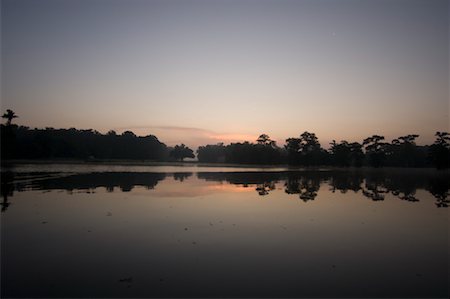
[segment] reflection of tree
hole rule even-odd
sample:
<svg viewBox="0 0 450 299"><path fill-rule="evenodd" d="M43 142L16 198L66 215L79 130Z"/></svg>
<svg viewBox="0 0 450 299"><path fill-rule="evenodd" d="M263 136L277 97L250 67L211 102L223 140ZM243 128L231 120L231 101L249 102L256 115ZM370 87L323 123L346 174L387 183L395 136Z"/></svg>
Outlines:
<svg viewBox="0 0 450 299"><path fill-rule="evenodd" d="M269 191L275 190L276 186L275 187L275 182L271 181L267 182L265 182L261 184L257 184L257 186L255 190L259 193L258 194L262 196L270 194L269 193Z"/></svg>
<svg viewBox="0 0 450 299"><path fill-rule="evenodd" d="M174 173L173 176L174 180L182 182L187 178L191 176L192 176L192 172L188 172L182 173L184 172L177 172L179 173Z"/></svg>
<svg viewBox="0 0 450 299"><path fill-rule="evenodd" d="M446 200L450 186L444 184L450 181L448 173L430 173L422 171L415 172L411 171L395 170L386 170L366 171L362 170L348 171L311 171L261 172L210 172L198 173L198 178L210 181L228 182L232 184L247 186L255 186L257 192L261 195L267 195L271 190L270 185L280 181L285 181L285 192L288 194L298 194L300 199L307 201L315 199L319 190L320 182L327 182L333 192L338 191L345 193L349 190L356 192L360 190L364 196L375 201L381 201L385 199L386 194L390 193L400 199L411 202L415 202L419 200L415 195L417 189L428 189L438 200L438 206L443 207L450 203ZM431 179L434 183L430 184Z"/></svg>
<svg viewBox="0 0 450 299"><path fill-rule="evenodd" d="M203 179L207 181L214 181L223 182L225 181L230 183L239 185L264 184L264 182L277 182L287 176L285 172L200 172L196 174L199 179Z"/></svg>
<svg viewBox="0 0 450 299"><path fill-rule="evenodd" d="M1 207L1 212L5 212L11 204L12 203L8 202L8 198L9 196L13 197L14 186L12 182L14 177L12 172L2 172L1 175L1 190L2 202L0 203Z"/></svg>
<svg viewBox="0 0 450 299"><path fill-rule="evenodd" d="M385 199L385 194L389 192L389 190L385 187L383 183L376 180L370 180L366 179L365 185L362 189L362 194L367 197L373 200L374 201L381 201Z"/></svg>
<svg viewBox="0 0 450 299"><path fill-rule="evenodd" d="M363 181L363 176L360 174L356 174L345 172L339 172L333 175L332 175L329 183L331 187L331 191L334 193L337 189L338 190L342 193L346 193L349 189L355 192L359 191L361 189L361 185Z"/></svg>
<svg viewBox="0 0 450 299"><path fill-rule="evenodd" d="M450 186L450 182L447 178L443 177L445 178L439 177L441 178L435 178L429 181L429 184L427 189L436 199L436 203L435 203L438 208L444 207L447 208L450 204L450 200L448 199Z"/></svg>
<svg viewBox="0 0 450 299"><path fill-rule="evenodd" d="M300 188L300 184L298 180L299 179L290 178L292 179L288 179L285 184L285 192L288 194L298 194L301 192Z"/></svg>
<svg viewBox="0 0 450 299"><path fill-rule="evenodd" d="M91 190L100 187L104 187L109 192L113 192L115 187L119 187L124 192L129 192L136 186L143 186L149 189L154 189L158 182L165 179L166 175L165 173L142 173L120 172L107 172L103 173L95 173L77 174L68 176L45 179L34 181L32 185L31 184L32 189L47 190L61 189L69 191L78 190ZM21 184L18 183L16 187L21 188Z"/></svg>
<svg viewBox="0 0 450 299"><path fill-rule="evenodd" d="M285 192L288 194L299 194L299 198L306 202L315 199L320 188L320 179L313 177L306 177L303 176L298 178L292 177L287 179L285 186Z"/></svg>
<svg viewBox="0 0 450 299"><path fill-rule="evenodd" d="M411 202L416 202L420 201L415 197L415 192L407 193L409 192L402 192L398 190L392 190L391 193L395 196L402 200L408 201Z"/></svg>
<svg viewBox="0 0 450 299"><path fill-rule="evenodd" d="M413 182L410 179L406 178L401 181L401 184L387 184L389 189L390 189L392 194L402 200L408 201L411 202L417 202L420 200L415 197L416 189L417 189Z"/></svg>
<svg viewBox="0 0 450 299"><path fill-rule="evenodd" d="M416 197L416 189L424 189L430 192L436 199L436 207L448 207L450 203L449 197L450 181L450 176L448 172L407 171L395 170L388 170L367 171L363 170L347 171L291 171L279 172L275 171L257 172L213 172L197 173L198 178L209 181L222 182L255 188L259 195L266 195L276 189L276 183L285 181L285 193L290 194L296 194L302 200L306 202L317 198L321 182L327 182L333 192L337 190L344 193L350 190L357 192L361 189L362 195L375 201L384 200L386 194L390 194L402 200L413 202L420 200ZM2 171L1 178L2 211L6 211L10 205L9 198L13 195L13 191L20 192L26 190L66 190L70 192L77 190L92 190L99 187L104 187L108 192L112 192L118 187L124 192L130 191L136 186L142 186L148 189L154 189L158 182L166 178L166 173L143 173L121 172L93 173L78 174L62 176L61 173L18 173L14 174ZM193 173L174 173L173 178L178 181L183 181Z"/></svg>

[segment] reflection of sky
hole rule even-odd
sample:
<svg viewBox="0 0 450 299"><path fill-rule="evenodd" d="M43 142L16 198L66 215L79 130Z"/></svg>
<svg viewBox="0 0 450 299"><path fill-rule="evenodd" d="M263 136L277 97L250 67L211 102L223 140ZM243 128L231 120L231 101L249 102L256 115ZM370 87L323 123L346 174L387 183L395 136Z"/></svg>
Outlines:
<svg viewBox="0 0 450 299"><path fill-rule="evenodd" d="M448 0L378 0L320 0L316 1L240 0L177 0L131 1L109 0L56 1L4 0L2 4L2 110L10 108L17 112L21 125L38 126L93 128L105 132L110 129L124 130L131 129L140 134L152 133L168 144L183 142L193 146L206 143L226 142L254 138L263 131L282 143L286 137L296 136L305 130L314 131L325 145L331 139L346 139L358 141L376 132L391 138L410 133L420 133L422 142L430 142L435 130L448 130Z"/></svg>
<svg viewBox="0 0 450 299"><path fill-rule="evenodd" d="M207 196L212 194L223 193L232 193L251 192L255 192L255 186L245 187L241 185L234 185L227 182L220 183L214 182L207 182L203 180L191 177L186 180L182 182L171 182L171 179L167 179L160 183L157 187L157 192L155 192L155 196L162 197L188 197ZM146 192L143 189L142 192Z"/></svg>
<svg viewBox="0 0 450 299"><path fill-rule="evenodd" d="M430 194L419 189L417 196L422 200L416 203L403 202L388 194L384 202L374 202L363 197L361 192L334 193L323 183L315 201L302 202L295 193L291 195L277 189L262 198L250 187L253 192L233 192L243 187L234 185L213 191L208 187L222 183L202 181L191 177L182 182L166 179L153 190L137 187L128 192L107 192L99 187L95 193L79 193L28 191L15 193L10 208L2 216L2 269L7 274L2 282L5 292L15 292L27 297L38 294L49 298L49 289L55 297L188 297L258 297L283 295L287 297L389 297L414 298L419 294L423 297L445 297L448 291L448 266L445 262L448 257L448 214L446 209L437 209ZM189 193L176 196L157 196L171 190L178 190L179 185ZM127 277L134 277L130 289L117 281ZM191 196L190 191L199 188L203 195Z"/></svg>

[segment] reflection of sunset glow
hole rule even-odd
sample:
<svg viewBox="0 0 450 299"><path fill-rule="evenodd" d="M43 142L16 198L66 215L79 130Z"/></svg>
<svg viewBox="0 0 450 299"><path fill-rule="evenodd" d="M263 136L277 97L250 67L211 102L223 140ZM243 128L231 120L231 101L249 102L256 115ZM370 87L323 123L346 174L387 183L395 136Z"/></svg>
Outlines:
<svg viewBox="0 0 450 299"><path fill-rule="evenodd" d="M248 185L248 187L244 187L243 185L237 185L225 183L216 183L198 181L192 178L189 185L183 184L176 182L168 180L159 183L156 189L156 195L160 197L192 197L203 196L220 193L242 193L246 192L248 193L255 192L256 185ZM142 188L142 195L149 190L143 189Z"/></svg>
<svg viewBox="0 0 450 299"><path fill-rule="evenodd" d="M245 192L254 192L255 190L255 186L249 185L248 187L244 187L243 185L221 184L216 184L218 185L211 185L206 187L206 190L211 191L217 191L234 192L238 193Z"/></svg>

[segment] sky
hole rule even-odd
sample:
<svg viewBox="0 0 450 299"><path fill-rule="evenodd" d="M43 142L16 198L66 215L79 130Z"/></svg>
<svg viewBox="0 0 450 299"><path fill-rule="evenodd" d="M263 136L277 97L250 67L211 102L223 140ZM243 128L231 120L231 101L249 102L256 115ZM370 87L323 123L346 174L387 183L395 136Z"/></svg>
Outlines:
<svg viewBox="0 0 450 299"><path fill-rule="evenodd" d="M120 133L128 129L139 135L153 134L168 145L184 143L192 147L221 142L254 141L259 134L266 133L281 146L286 138L297 137L304 131L314 132L324 147L333 139L361 142L365 138L374 134L384 135L388 141L399 136L415 133L420 135L418 144L433 143L435 131L449 131L449 1L445 0L120 0L1 0L1 110L12 109L20 116L15 123L32 127L43 127L94 129L104 133L112 129Z"/></svg>

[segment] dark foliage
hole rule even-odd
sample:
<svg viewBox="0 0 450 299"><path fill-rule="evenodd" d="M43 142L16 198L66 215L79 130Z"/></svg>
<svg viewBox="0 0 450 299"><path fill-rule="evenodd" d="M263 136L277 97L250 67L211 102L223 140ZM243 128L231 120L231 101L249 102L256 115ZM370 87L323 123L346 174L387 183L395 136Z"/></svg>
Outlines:
<svg viewBox="0 0 450 299"><path fill-rule="evenodd" d="M219 162L245 164L280 164L284 162L283 152L282 149L277 146L275 141L271 140L269 136L265 134L259 136L256 144L248 142L240 143L232 143L229 145L225 146L221 143L213 145L200 146L197 151L198 155L198 160L201 162Z"/></svg>
<svg viewBox="0 0 450 299"><path fill-rule="evenodd" d="M331 144L330 152L332 159L332 164L336 166L343 167L350 167L348 166L357 167L361 167L363 163L364 158L364 154L362 150L362 145L356 142L350 143L344 140L337 144L334 140Z"/></svg>
<svg viewBox="0 0 450 299"><path fill-rule="evenodd" d="M301 134L299 138L287 138L285 148L287 150L288 160L289 164L298 165L311 166L328 165L330 164L329 153L323 149L321 147L315 134L306 131Z"/></svg>
<svg viewBox="0 0 450 299"><path fill-rule="evenodd" d="M430 146L429 156L434 166L439 169L445 169L450 167L450 134L447 132L436 132L435 137L436 135L436 140L434 144Z"/></svg>
<svg viewBox="0 0 450 299"><path fill-rule="evenodd" d="M129 130L118 136L113 130L104 135L94 130L60 129L47 128L45 129L34 129L32 130L27 127L11 125L1 125L2 159L40 159L63 158L92 159L123 159L162 160L166 158L167 154L167 150L166 145L160 142L155 136L151 135L143 137L138 137Z"/></svg>
<svg viewBox="0 0 450 299"><path fill-rule="evenodd" d="M315 134L305 131L298 137L287 138L284 147L280 147L266 134L261 134L254 143L246 141L227 145L220 143L213 145L200 146L196 151L199 162L218 163L257 164L286 164L300 166L325 166L354 167L369 166L377 168L385 166L394 167L425 167L434 166L439 169L450 168L450 135L446 132L436 132L436 142L430 146L416 146L415 139L420 136L413 134L399 137L390 143L384 142L384 136L374 135L365 139L362 143L343 141L339 143L332 141L329 151L322 148ZM10 123L17 116L13 110L7 110L2 117L6 119L6 124L1 126L1 157L2 161L9 159L40 159L63 158L86 159L129 159L165 161L170 159L180 161L186 158L195 158L193 150L183 144L168 148L153 135L138 137L132 131L127 131L119 135L114 131L110 131L106 134L102 134L94 130L60 129L47 128L43 129L32 129Z"/></svg>
<svg viewBox="0 0 450 299"><path fill-rule="evenodd" d="M386 150L387 144L388 143L380 142L385 139L383 136L375 135L372 136L367 138L363 141L363 145L365 146L366 155L368 160L369 165L373 167L380 167L384 165L384 161L386 157Z"/></svg>
<svg viewBox="0 0 450 299"><path fill-rule="evenodd" d="M197 149L197 156L198 160L202 162L215 163L224 163L225 161L226 152L226 148L223 143L219 143L215 145L211 145L201 146Z"/></svg>
<svg viewBox="0 0 450 299"><path fill-rule="evenodd" d="M170 151L169 156L174 159L178 161L182 161L185 158L195 158L195 156L192 149L191 149L183 144L179 145L177 145L171 150Z"/></svg>

